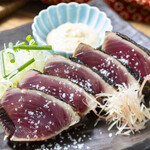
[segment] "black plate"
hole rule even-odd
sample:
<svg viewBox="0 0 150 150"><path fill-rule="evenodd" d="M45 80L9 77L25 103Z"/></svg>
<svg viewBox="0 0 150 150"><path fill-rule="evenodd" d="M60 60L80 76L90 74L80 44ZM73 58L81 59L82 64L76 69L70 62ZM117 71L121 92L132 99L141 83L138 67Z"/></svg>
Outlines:
<svg viewBox="0 0 150 150"><path fill-rule="evenodd" d="M75 127L67 131L65 131L61 134L49 140L43 142L27 143L22 144L10 142L9 140L3 140L5 134L3 130L0 126L0 150L10 150L14 149L19 150L35 150L35 149L39 150L58 149L58 150L63 149L69 150L78 149L91 149L95 150L106 149L115 149L113 150L122 149L130 149L134 150L150 149L150 123L147 124L147 128L139 133L129 136L120 136L122 135L117 136L115 135L116 131L115 127L112 131L108 131L108 126L105 122L101 121L98 123L96 127L94 125L96 120L96 116L95 116L91 112L91 114L87 116L86 123L86 125L77 127L75 129ZM150 39L146 36L132 27L125 21L124 21L114 12L103 2L101 0L97 0L90 3L89 4L97 7L106 12L109 17L112 20L113 30L116 31L123 33L127 35L131 38L135 40L140 44L148 48L150 47ZM0 48L3 49L4 47L4 43L7 44L10 42L16 43L18 41L25 41L25 39L28 34L32 34L31 27L31 23L30 23L23 26L10 30L2 32L0 32Z"/></svg>

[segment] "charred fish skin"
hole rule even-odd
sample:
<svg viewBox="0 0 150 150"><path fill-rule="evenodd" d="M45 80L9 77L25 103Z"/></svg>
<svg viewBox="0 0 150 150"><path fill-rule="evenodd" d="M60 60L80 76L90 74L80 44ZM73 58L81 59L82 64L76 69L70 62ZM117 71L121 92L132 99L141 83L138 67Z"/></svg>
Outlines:
<svg viewBox="0 0 150 150"><path fill-rule="evenodd" d="M114 87L113 87L107 83L96 73L88 67L87 67L84 65L71 61L71 60L59 55L53 55L53 56L49 58L45 64L44 69L44 73L50 75L58 76L64 78L65 78L77 84L81 87L85 89L85 91L90 92L94 94L97 94L102 92L111 93L115 90Z"/></svg>
<svg viewBox="0 0 150 150"><path fill-rule="evenodd" d="M70 60L74 62L82 65L87 67L97 74L107 83L113 87L114 87L114 89L118 88L116 87L116 83L108 78L109 77L105 76L95 69L90 67L89 66L85 64L80 60L76 57L69 57Z"/></svg>
<svg viewBox="0 0 150 150"><path fill-rule="evenodd" d="M121 34L122 33L118 33L107 31L105 35L105 38L102 46L102 50L107 52L108 53L112 55L124 63L128 65L134 70L136 71L141 78L145 78L146 76L150 74L150 54L149 50L138 44L137 43L126 36Z"/></svg>
<svg viewBox="0 0 150 150"><path fill-rule="evenodd" d="M142 80L140 76L139 76L137 72L128 65L122 62L115 57L114 57L110 54L105 51L104 51L100 49L96 49L99 51L106 54L107 55L113 57L113 59L114 59L127 69L127 70L135 79L139 81Z"/></svg>
<svg viewBox="0 0 150 150"><path fill-rule="evenodd" d="M17 86L20 88L27 89L32 89L41 91L47 94L53 95L55 97L71 105L77 111L83 116L84 116L92 110L94 110L97 106L96 102L96 98L92 95L88 93L82 88L68 80L60 77L49 75L42 74L34 70L29 70L22 78L19 82Z"/></svg>
<svg viewBox="0 0 150 150"><path fill-rule="evenodd" d="M4 95L1 100L1 103L0 112L4 114L0 114L0 122L5 131L6 135L10 138L11 141L15 141L19 142L26 141L39 141L48 139L67 129L71 126L79 122L80 118L76 112L74 112L70 105L60 101L57 99L51 96L38 91L33 90L29 90L14 88L11 89L7 91L6 91Z"/></svg>
<svg viewBox="0 0 150 150"><path fill-rule="evenodd" d="M131 75L138 81L142 81L142 79L134 69L133 69L128 65L120 61L116 58L104 51L100 50L98 50L104 53L106 53L106 54L111 56L123 66L124 66Z"/></svg>
<svg viewBox="0 0 150 150"><path fill-rule="evenodd" d="M0 122L8 138L12 137L11 136L11 134L12 136L15 131L15 126L13 122L10 118L5 110L0 103Z"/></svg>
<svg viewBox="0 0 150 150"><path fill-rule="evenodd" d="M101 50L95 49L90 46L86 44L81 43L76 49L73 56L76 57L85 64L89 67L97 71L97 72L101 72L106 78L109 78L114 81L113 82L117 84L121 84L123 83L127 84L130 82L137 82L134 80L139 80L140 78L138 74L132 68L125 64L124 64L121 62L116 58L115 58L111 55L110 55L106 52ZM125 77L124 78L124 79L121 78ZM119 72L121 73L118 73Z"/></svg>
<svg viewBox="0 0 150 150"><path fill-rule="evenodd" d="M148 97L150 97L149 94L150 96L150 82L148 81L147 81L144 86L142 92L142 94L144 94L146 98L147 96L146 100L149 100L150 102L150 99ZM139 81L142 83L143 81L144 80Z"/></svg>

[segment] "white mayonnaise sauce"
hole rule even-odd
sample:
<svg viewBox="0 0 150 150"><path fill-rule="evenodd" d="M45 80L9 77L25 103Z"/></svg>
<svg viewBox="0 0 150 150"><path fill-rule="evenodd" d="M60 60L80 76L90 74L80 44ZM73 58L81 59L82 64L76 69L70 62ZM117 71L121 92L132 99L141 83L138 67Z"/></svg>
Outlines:
<svg viewBox="0 0 150 150"><path fill-rule="evenodd" d="M73 23L75 24L70 23L66 23L61 25L55 29L54 29L48 34L47 39L47 44L52 45L53 49L56 51L68 51L73 52L76 48L81 42L89 45L95 48L97 48L98 47L100 42L100 38L94 29L90 27L89 26L82 23Z"/></svg>

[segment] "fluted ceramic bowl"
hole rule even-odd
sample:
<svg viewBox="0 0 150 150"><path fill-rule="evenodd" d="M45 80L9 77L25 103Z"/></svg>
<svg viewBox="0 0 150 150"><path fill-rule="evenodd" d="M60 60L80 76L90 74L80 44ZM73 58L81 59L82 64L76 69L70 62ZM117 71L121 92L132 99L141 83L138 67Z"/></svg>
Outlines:
<svg viewBox="0 0 150 150"><path fill-rule="evenodd" d="M106 14L98 9L99 8L89 6L88 4L80 4L73 2L71 3L61 3L57 5L53 5L44 10L41 11L38 16L35 17L32 26L32 32L34 37L36 41L39 45L46 45L46 38L48 34L52 29L56 28L61 25L67 22L74 23L82 23L87 25L93 28L98 34L101 40L100 41L99 46L101 45L104 39L105 33L105 31L111 31L112 29L111 21L110 20L106 15ZM57 51L54 49L53 48L53 53L56 53L64 56L67 57L71 56L73 53L74 52L64 51L66 50L61 51Z"/></svg>

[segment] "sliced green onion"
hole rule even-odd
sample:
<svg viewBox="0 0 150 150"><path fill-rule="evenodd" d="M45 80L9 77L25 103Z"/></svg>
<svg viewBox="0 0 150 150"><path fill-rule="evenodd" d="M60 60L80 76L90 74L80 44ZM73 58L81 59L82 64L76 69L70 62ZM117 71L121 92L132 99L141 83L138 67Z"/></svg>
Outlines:
<svg viewBox="0 0 150 150"><path fill-rule="evenodd" d="M10 61L11 63L15 63L15 55L13 53L9 52L8 53L10 57ZM13 43L11 42L8 44L9 48L13 50Z"/></svg>
<svg viewBox="0 0 150 150"><path fill-rule="evenodd" d="M36 60L33 58L31 59L27 62L21 66L10 73L2 77L5 78L9 77L9 79L10 79L16 75L27 67L32 64L32 63Z"/></svg>
<svg viewBox="0 0 150 150"><path fill-rule="evenodd" d="M29 43L29 45L38 45L31 35L28 35L26 38L26 39Z"/></svg>
<svg viewBox="0 0 150 150"><path fill-rule="evenodd" d="M18 49L27 50L52 50L52 46L50 45L39 46L37 45L17 45L13 47L14 50Z"/></svg>
<svg viewBox="0 0 150 150"><path fill-rule="evenodd" d="M13 49L13 44L14 43L10 42L9 41L8 46L10 49Z"/></svg>
<svg viewBox="0 0 150 150"><path fill-rule="evenodd" d="M4 57L4 49L1 53L1 66L2 72L2 76L5 76L6 74L5 68Z"/></svg>
<svg viewBox="0 0 150 150"><path fill-rule="evenodd" d="M26 42L22 42L18 44L16 45L18 46L23 45L27 45ZM16 52L18 52L19 49L14 49L14 48L12 49Z"/></svg>
<svg viewBox="0 0 150 150"><path fill-rule="evenodd" d="M21 66L17 69L18 71L19 72L23 70L34 62L36 60L33 58L31 59L27 62Z"/></svg>
<svg viewBox="0 0 150 150"><path fill-rule="evenodd" d="M8 53L10 57L10 61L11 63L15 63L15 55L13 53L9 52Z"/></svg>
<svg viewBox="0 0 150 150"><path fill-rule="evenodd" d="M27 45L26 42L22 42L17 45Z"/></svg>

